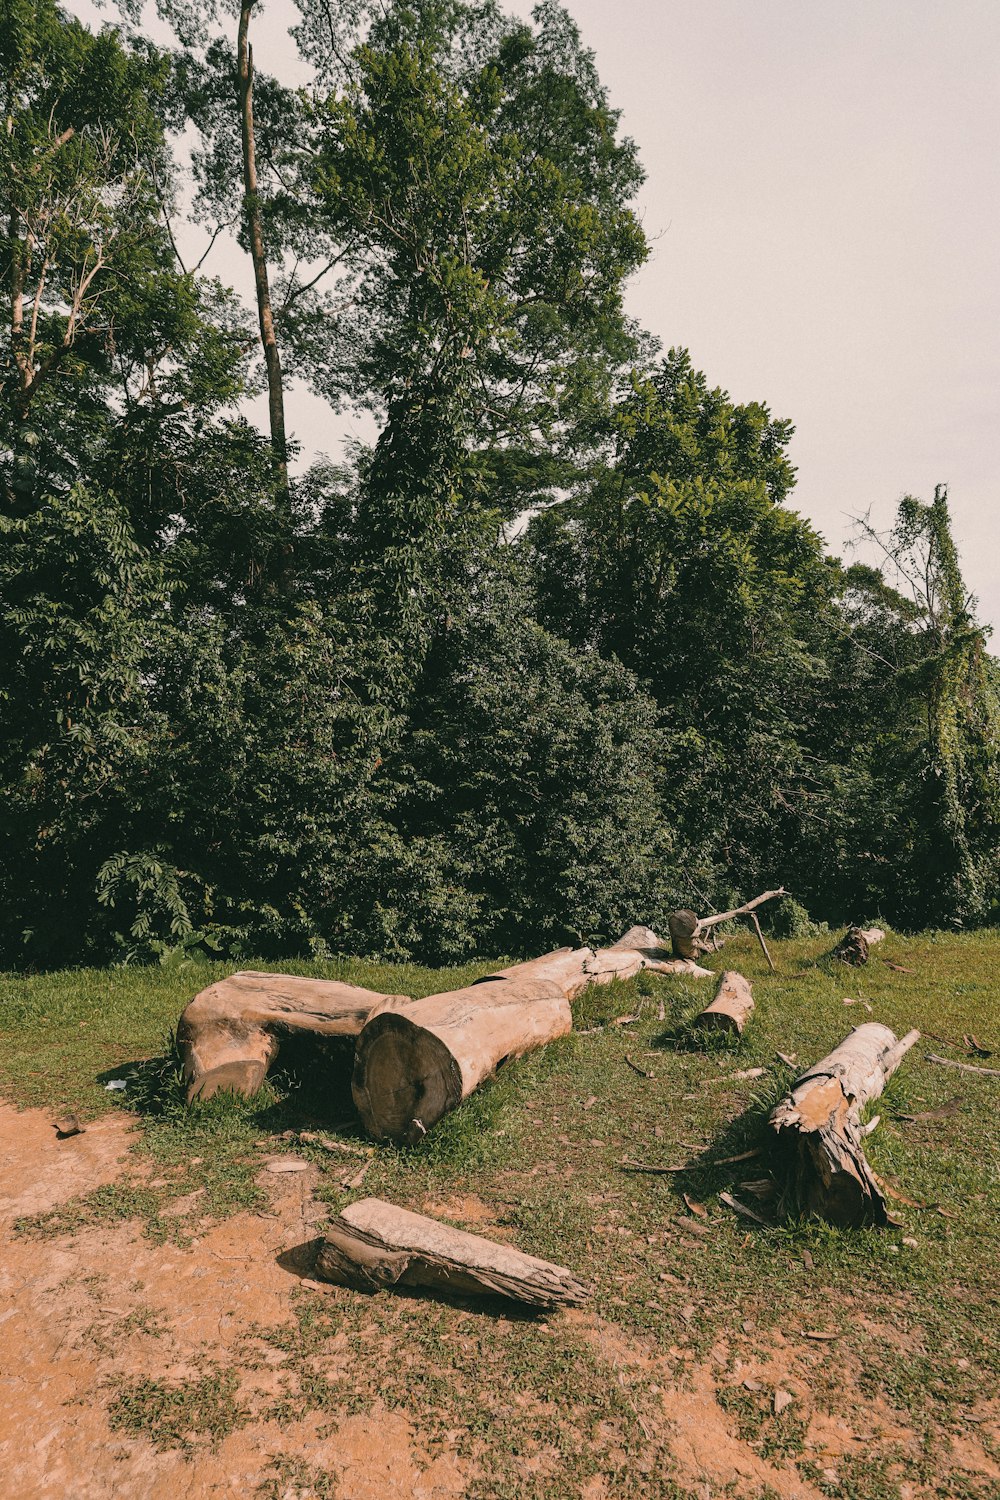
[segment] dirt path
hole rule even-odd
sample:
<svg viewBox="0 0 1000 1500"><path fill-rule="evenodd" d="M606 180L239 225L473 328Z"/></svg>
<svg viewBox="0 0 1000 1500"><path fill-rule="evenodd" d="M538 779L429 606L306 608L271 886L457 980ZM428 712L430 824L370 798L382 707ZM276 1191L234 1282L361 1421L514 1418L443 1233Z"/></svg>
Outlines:
<svg viewBox="0 0 1000 1500"><path fill-rule="evenodd" d="M375 1406L346 1415L315 1412L303 1420L274 1418L275 1403L294 1394L280 1348L267 1346L266 1331L294 1322L294 1301L305 1285L328 1297L346 1296L309 1283L307 1263L288 1254L313 1233L312 1170L285 1175L262 1173L271 1199L270 1212L203 1224L196 1202L178 1201L194 1235L189 1246L154 1245L131 1219L41 1239L11 1232L18 1216L47 1210L125 1175L133 1124L119 1115L91 1124L83 1135L58 1141L48 1113L0 1107L0 1469L3 1496L39 1500L252 1500L256 1495L297 1500L328 1494L342 1500L436 1500L462 1496L484 1467L456 1457L458 1433L419 1434L404 1412ZM664 1383L657 1437L674 1457L676 1480L697 1497L770 1495L785 1500L818 1500L829 1488L839 1453L875 1435L904 1448L913 1437L889 1412L864 1412L864 1434L814 1412L810 1418L811 1457L827 1480L821 1489L791 1466L768 1461L738 1436L735 1422L716 1398L722 1382L780 1382L808 1410L811 1351L778 1350L779 1365L734 1370L721 1349L682 1385ZM111 1412L130 1382L150 1382L166 1390L205 1380L205 1403L239 1404L242 1424L213 1442L160 1441L112 1424ZM638 1349L590 1313L573 1313L578 1333L623 1381L626 1370L656 1377L657 1355ZM588 1500L619 1500L600 1476L578 1492ZM962 1467L990 1481L985 1453L966 1454ZM334 1341L323 1356L328 1373L349 1356ZM258 1341L258 1358L244 1362L248 1328ZM330 1488L317 1488L316 1475L328 1476Z"/></svg>

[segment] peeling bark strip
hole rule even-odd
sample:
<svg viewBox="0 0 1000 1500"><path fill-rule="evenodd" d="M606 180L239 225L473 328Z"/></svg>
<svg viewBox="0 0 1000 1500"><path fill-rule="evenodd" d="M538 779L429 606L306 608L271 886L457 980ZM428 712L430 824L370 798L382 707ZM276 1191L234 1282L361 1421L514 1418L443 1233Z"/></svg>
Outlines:
<svg viewBox="0 0 1000 1500"><path fill-rule="evenodd" d="M635 927L610 949L566 948L488 975L467 987L413 1001L393 999L377 1006L358 1036L352 1088L355 1102L365 1127L374 1138L415 1143L445 1114L454 1109L503 1063L571 1032L570 1001L590 986L632 977L642 970L708 976L709 972L688 961L670 960L656 935L647 928Z"/></svg>
<svg viewBox="0 0 1000 1500"><path fill-rule="evenodd" d="M696 1018L695 1024L701 1028L722 1030L741 1034L752 1016L755 1008L751 986L748 980L736 971L724 971L720 976L714 1000Z"/></svg>
<svg viewBox="0 0 1000 1500"><path fill-rule="evenodd" d="M315 1269L318 1277L369 1293L394 1286L430 1288L450 1293L501 1296L541 1310L583 1303L591 1292L566 1269L375 1198L368 1198L349 1206L333 1222L320 1249Z"/></svg>
<svg viewBox="0 0 1000 1500"><path fill-rule="evenodd" d="M784 887L768 891L737 908L701 919L692 911L685 909L675 911L670 917L668 923L674 954L679 958L695 960L701 955L711 950L713 945L705 941L703 935L722 923L742 915L749 915L766 902L786 895Z"/></svg>
<svg viewBox="0 0 1000 1500"><path fill-rule="evenodd" d="M866 1159L862 1141L869 1128L859 1122L864 1107L879 1096L903 1057L920 1037L915 1029L898 1041L888 1026L870 1022L855 1029L835 1050L797 1079L789 1095L771 1112L770 1124L793 1154L798 1202L837 1225L886 1224L888 1216L882 1188Z"/></svg>
<svg viewBox="0 0 1000 1500"><path fill-rule="evenodd" d="M885 932L878 928L863 929L857 926L851 926L833 950L832 957L853 966L864 966L868 961L870 948L885 939Z"/></svg>
<svg viewBox="0 0 1000 1500"><path fill-rule="evenodd" d="M357 1036L376 1005L402 999L339 982L277 974L239 972L204 990L189 1003L179 1021L177 1033L190 1104L195 1097L207 1098L223 1089L250 1096L257 1091L278 1052L280 1035L298 1032L320 1036Z"/></svg>

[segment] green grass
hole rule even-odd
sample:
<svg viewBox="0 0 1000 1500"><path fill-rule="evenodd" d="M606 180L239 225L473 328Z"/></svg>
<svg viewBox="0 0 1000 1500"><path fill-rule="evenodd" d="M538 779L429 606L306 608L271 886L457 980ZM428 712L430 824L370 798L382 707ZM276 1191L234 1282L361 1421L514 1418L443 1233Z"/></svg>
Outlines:
<svg viewBox="0 0 1000 1500"><path fill-rule="evenodd" d="M290 1325L246 1332L245 1367L277 1344L286 1356L289 1386L274 1415L319 1411L335 1420L378 1401L407 1410L430 1450L451 1431L472 1465L489 1454L489 1479L475 1480L470 1495L558 1498L602 1474L609 1493L682 1496L655 1412L658 1381L683 1382L692 1364L722 1357L721 1376L805 1330L840 1332L835 1344L818 1343L809 1382L814 1405L857 1422L858 1404L882 1400L915 1434L903 1455L871 1445L839 1463L833 1489L805 1445L801 1406L774 1416L769 1395L725 1386L730 1424L774 1464L794 1464L821 1489L866 1500L896 1500L901 1483L930 1485L940 1495L985 1494L949 1463L949 1438L971 1433L989 1453L988 1429L971 1420L1000 1377L1000 1307L996 1278L1000 1081L927 1064L928 1050L962 1058L964 1031L1000 1054L994 977L1000 964L1000 934L890 936L861 972L828 962L829 936L772 943L778 973L771 976L750 937L738 934L715 963L737 967L753 981L758 1013L737 1044L700 1039L688 1023L710 996L710 982L652 977L588 992L575 1006L575 1035L510 1065L413 1148L378 1147L359 1193L342 1186L350 1161L302 1145L322 1172L319 1194L333 1212L362 1192L420 1209L427 1200L475 1195L521 1247L568 1265L594 1287L594 1310L628 1342L659 1360L656 1371L636 1367L623 1387L574 1319L537 1322L418 1298L301 1292ZM79 1224L136 1214L154 1236L183 1233L163 1210L167 1199L204 1188L202 1214L216 1216L259 1205L253 1177L261 1139L280 1149L283 1132L318 1128L361 1140L349 1093L350 1049L287 1049L259 1098L185 1108L166 1039L190 994L226 972L218 965L182 970L86 971L0 981L0 1097L93 1115L115 1108L137 1109L143 1122L135 1160L152 1157L158 1189L118 1183L23 1226L25 1232L63 1233ZM898 1228L848 1231L788 1216L741 1184L779 1175L767 1142L766 1113L794 1075L775 1053L794 1054L805 1067L868 1018L934 1035L910 1053L877 1108L883 1119L867 1145L875 1171L923 1208L897 1203ZM494 966L485 962L447 971L346 962L282 967L414 996L460 985ZM157 1441L184 1441L185 1395L159 1390L121 1392L116 1421L137 1421L141 1409ZM758 1227L719 1204L724 1189L775 1222ZM683 1173L655 1176L622 1172L622 1161L687 1167ZM298 1454L276 1461L274 1488L295 1470L308 1483ZM127 1078L124 1095L102 1089L108 1076ZM760 1066L768 1071L753 1081L730 1076ZM720 1159L755 1150L761 1154L733 1164ZM951 1114L918 1118L954 1100ZM683 1195L709 1211L694 1218ZM654 1077L639 1077L626 1054Z"/></svg>

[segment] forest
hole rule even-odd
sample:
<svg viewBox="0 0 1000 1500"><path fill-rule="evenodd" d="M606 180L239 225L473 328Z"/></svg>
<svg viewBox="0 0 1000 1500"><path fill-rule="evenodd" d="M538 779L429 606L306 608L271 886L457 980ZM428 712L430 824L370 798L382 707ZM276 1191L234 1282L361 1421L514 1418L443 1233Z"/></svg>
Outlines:
<svg viewBox="0 0 1000 1500"><path fill-rule="evenodd" d="M526 25L489 0L303 2L295 37L312 82L290 89L254 61L255 6L161 1L174 44L154 46L129 0L103 29L90 30L51 0L0 2L0 788L0 967L20 971L82 964L348 955L438 964L613 938L634 921L661 927L674 907L722 908L779 883L795 895L772 909L779 936L881 917L901 930L970 928L997 921L1000 866L1000 670L963 579L943 483L901 501L892 531L877 536L863 516L871 497L844 496L882 567L838 558L795 508L790 419L730 398L685 348L664 348L626 314L625 289L650 252L634 203L643 169L569 15L545 0ZM253 264L254 304L180 254L185 221L212 240L233 235ZM291 380L328 403L331 457L305 464L285 426ZM266 431L247 420L246 401L267 394ZM343 441L363 416L372 442Z"/></svg>

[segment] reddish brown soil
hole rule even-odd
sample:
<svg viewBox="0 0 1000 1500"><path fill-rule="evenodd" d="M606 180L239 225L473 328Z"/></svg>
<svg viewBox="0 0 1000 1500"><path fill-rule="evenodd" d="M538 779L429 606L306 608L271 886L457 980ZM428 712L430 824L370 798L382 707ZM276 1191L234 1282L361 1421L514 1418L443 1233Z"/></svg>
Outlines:
<svg viewBox="0 0 1000 1500"><path fill-rule="evenodd" d="M84 1135L58 1141L49 1114L0 1107L0 1495L25 1500L252 1500L278 1460L302 1464L301 1477L273 1491L287 1500L311 1500L308 1475L331 1475L330 1493L347 1500L440 1500L465 1494L472 1470L456 1456L457 1434L437 1435L433 1453L403 1411L376 1408L330 1423L329 1414L279 1423L251 1415L282 1390L281 1351L272 1349L259 1368L242 1371L235 1349L245 1329L292 1322L292 1298L302 1282L286 1253L309 1239L317 1212L312 1203L313 1170L287 1175L260 1173L271 1199L270 1214L243 1214L213 1225L199 1220L198 1194L175 1204L195 1236L187 1247L153 1244L130 1220L47 1239L11 1233L17 1217L51 1209L124 1173L132 1126L120 1115L89 1125ZM753 1364L732 1362L724 1345L677 1380L678 1349L652 1354L588 1311L566 1313L626 1391L632 1379L655 1380L662 1394L662 1430L676 1464L676 1477L694 1496L818 1500L824 1492L790 1463L770 1462L739 1436L738 1424L717 1399L726 1387L789 1392L805 1425L805 1457L834 1485L838 1461L863 1445L912 1451L916 1438L896 1413L868 1402L849 1420L817 1411L810 1392L821 1362L842 1357L828 1347L789 1342L768 1348ZM207 1369L236 1370L250 1419L216 1445L201 1443L193 1454L116 1431L109 1424L109 1402L117 1381L146 1377L167 1382L198 1378ZM983 1494L995 1493L1000 1471L972 1436L953 1449L952 1464ZM427 1208L502 1237L478 1199L465 1196L426 1204ZM588 1500L621 1500L597 1477L580 1492ZM911 1500L942 1492L912 1487Z"/></svg>

